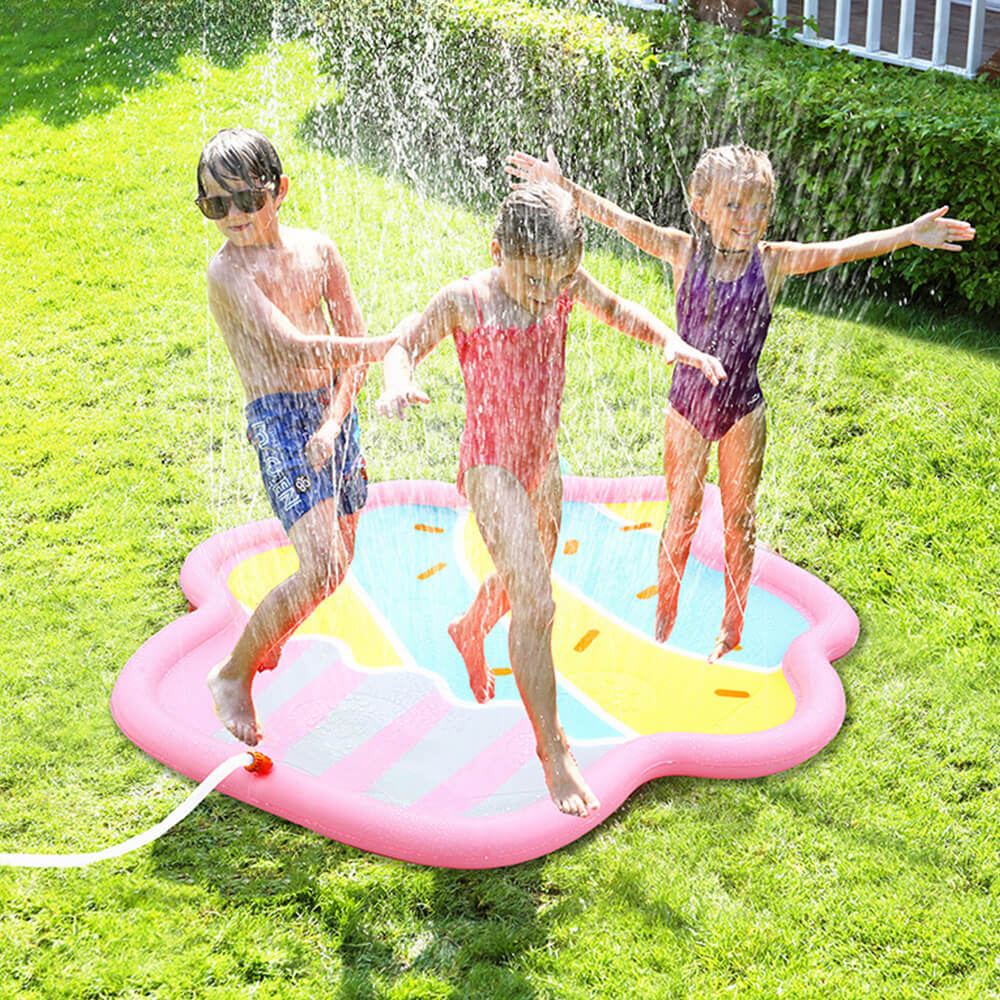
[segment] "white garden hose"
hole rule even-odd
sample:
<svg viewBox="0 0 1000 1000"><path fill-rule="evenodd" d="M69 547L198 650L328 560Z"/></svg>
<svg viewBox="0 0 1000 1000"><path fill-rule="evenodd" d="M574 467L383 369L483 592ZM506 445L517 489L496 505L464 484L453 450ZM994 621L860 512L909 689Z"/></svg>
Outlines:
<svg viewBox="0 0 1000 1000"><path fill-rule="evenodd" d="M9 866L39 868L77 868L121 856L153 842L190 814L220 783L241 766L249 771L264 774L271 770L272 762L266 756L255 751L245 751L229 758L215 768L180 805L156 826L117 845L96 852L73 854L30 854L0 853L0 866Z"/></svg>

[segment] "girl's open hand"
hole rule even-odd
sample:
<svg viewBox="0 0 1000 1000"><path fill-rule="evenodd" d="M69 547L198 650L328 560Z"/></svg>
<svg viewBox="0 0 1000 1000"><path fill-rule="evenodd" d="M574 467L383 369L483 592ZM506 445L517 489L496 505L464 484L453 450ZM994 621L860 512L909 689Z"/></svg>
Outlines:
<svg viewBox="0 0 1000 1000"><path fill-rule="evenodd" d="M721 362L717 357L701 352L696 352L694 363L710 381L713 386L717 384L728 376Z"/></svg>
<svg viewBox="0 0 1000 1000"><path fill-rule="evenodd" d="M673 339L672 351L668 351L666 359L668 363L674 361L698 368L709 380L713 386L726 378L727 374L721 361L716 357L698 350L675 335ZM673 353L673 357L668 356Z"/></svg>
<svg viewBox="0 0 1000 1000"><path fill-rule="evenodd" d="M398 392L385 391L376 401L375 406L376 411L380 416L403 419L407 407L416 404L426 404L430 402L429 397L416 384L411 382L406 390Z"/></svg>
<svg viewBox="0 0 1000 1000"><path fill-rule="evenodd" d="M962 248L957 243L972 240L975 236L975 230L969 223L944 217L949 206L945 206L923 215L911 223L911 239L913 244L928 248L958 251Z"/></svg>
<svg viewBox="0 0 1000 1000"><path fill-rule="evenodd" d="M546 157L544 161L524 152L516 152L508 156L504 169L516 179L527 182L547 181L558 184L564 176L560 165L555 155L553 148L550 144L546 150Z"/></svg>

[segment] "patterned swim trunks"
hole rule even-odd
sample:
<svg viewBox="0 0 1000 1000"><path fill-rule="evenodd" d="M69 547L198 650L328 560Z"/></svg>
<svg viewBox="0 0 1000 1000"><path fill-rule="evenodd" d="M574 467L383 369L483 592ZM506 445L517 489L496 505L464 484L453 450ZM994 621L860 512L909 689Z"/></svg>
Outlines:
<svg viewBox="0 0 1000 1000"><path fill-rule="evenodd" d="M338 517L354 513L363 507L367 498L367 478L364 457L361 451L357 411L353 408L342 424L332 459L317 471L305 456L305 445L321 424L331 397L330 388L322 387L309 392L272 394L252 400L246 407L247 437L257 452L264 485L272 508L286 531L301 517L323 500L336 498Z"/></svg>

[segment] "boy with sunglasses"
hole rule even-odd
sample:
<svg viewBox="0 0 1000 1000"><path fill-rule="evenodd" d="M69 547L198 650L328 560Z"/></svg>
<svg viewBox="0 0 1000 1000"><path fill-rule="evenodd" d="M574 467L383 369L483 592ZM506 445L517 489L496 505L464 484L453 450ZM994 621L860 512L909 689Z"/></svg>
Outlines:
<svg viewBox="0 0 1000 1000"><path fill-rule="evenodd" d="M280 225L277 214L290 185L272 143L258 131L243 128L222 130L205 146L197 166L198 206L227 239L208 267L208 302L246 392L248 437L256 449L267 495L298 556L299 569L265 596L253 612L229 659L212 670L207 680L220 721L242 742L254 746L262 736L250 692L257 670L274 668L287 637L343 579L352 558L357 519L368 493L354 401L370 361L381 360L394 341L393 336L366 338L361 313L336 246L320 233Z"/></svg>

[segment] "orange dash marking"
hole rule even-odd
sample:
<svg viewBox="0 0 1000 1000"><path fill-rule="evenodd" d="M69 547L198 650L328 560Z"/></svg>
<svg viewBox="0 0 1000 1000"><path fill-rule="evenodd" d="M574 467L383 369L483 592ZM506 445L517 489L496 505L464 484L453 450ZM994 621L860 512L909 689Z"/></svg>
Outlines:
<svg viewBox="0 0 1000 1000"><path fill-rule="evenodd" d="M590 629L582 636L573 649L578 652L584 652L589 646L599 634L599 630L595 629Z"/></svg>
<svg viewBox="0 0 1000 1000"><path fill-rule="evenodd" d="M623 531L632 531L646 529L652 527L652 523L648 521L645 521L637 523L621 526Z"/></svg>
<svg viewBox="0 0 1000 1000"><path fill-rule="evenodd" d="M746 699L750 697L750 693L745 691L725 689L716 689L714 693L719 696L723 697L738 698Z"/></svg>
<svg viewBox="0 0 1000 1000"><path fill-rule="evenodd" d="M656 595L658 591L658 587L656 585L652 585L638 592L636 596L639 599L648 599Z"/></svg>
<svg viewBox="0 0 1000 1000"><path fill-rule="evenodd" d="M494 675L501 676L511 675L513 672L511 668L505 668L494 668L493 671Z"/></svg>
<svg viewBox="0 0 1000 1000"><path fill-rule="evenodd" d="M431 533L444 533L444 528L419 523L414 525L414 530Z"/></svg>
<svg viewBox="0 0 1000 1000"><path fill-rule="evenodd" d="M427 579L444 568L447 563L441 562L418 574L417 579L422 581Z"/></svg>
<svg viewBox="0 0 1000 1000"><path fill-rule="evenodd" d="M571 555L576 554L579 548L579 544L578 540L572 539L566 542L563 550L564 554Z"/></svg>

